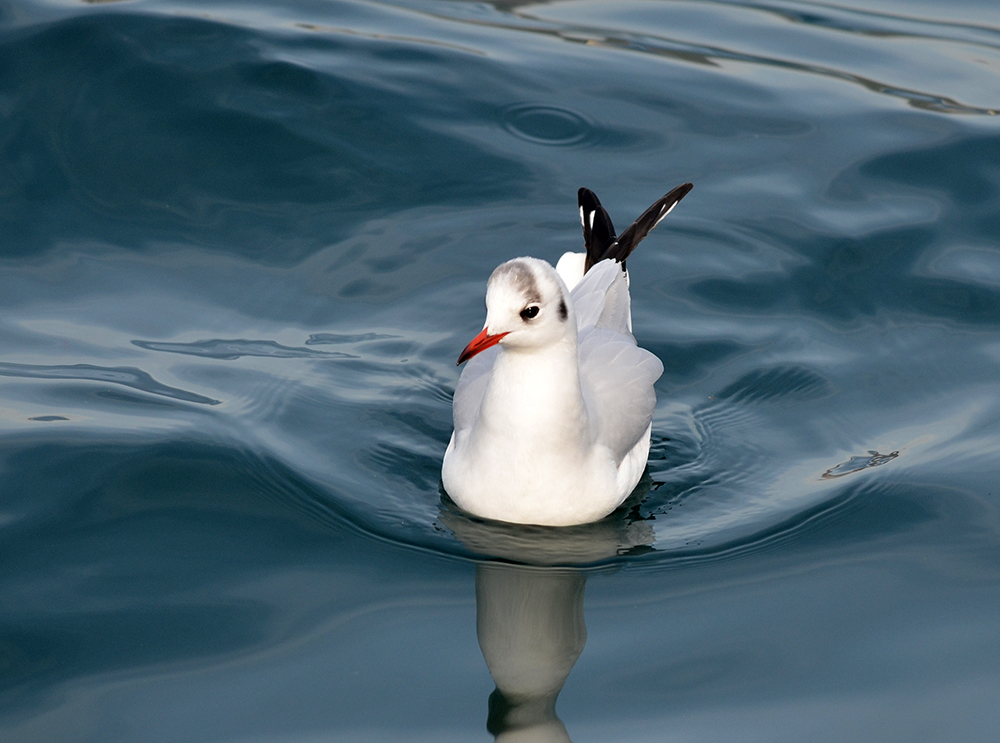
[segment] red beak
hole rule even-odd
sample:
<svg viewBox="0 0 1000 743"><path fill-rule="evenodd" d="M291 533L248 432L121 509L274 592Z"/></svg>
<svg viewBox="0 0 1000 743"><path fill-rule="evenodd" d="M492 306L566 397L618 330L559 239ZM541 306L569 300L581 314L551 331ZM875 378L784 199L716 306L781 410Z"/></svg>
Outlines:
<svg viewBox="0 0 1000 743"><path fill-rule="evenodd" d="M507 332L493 335L488 335L486 327L465 347L456 364L459 365L481 352L495 345L508 334Z"/></svg>

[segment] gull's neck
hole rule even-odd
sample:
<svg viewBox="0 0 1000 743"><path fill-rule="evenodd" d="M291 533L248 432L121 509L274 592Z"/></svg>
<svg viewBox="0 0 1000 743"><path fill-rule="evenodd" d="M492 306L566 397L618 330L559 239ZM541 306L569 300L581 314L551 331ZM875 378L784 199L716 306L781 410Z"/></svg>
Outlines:
<svg viewBox="0 0 1000 743"><path fill-rule="evenodd" d="M570 454L581 453L590 446L592 438L580 383L577 344L575 331L548 347L527 349L504 348L497 358L483 401L479 420L485 434L497 435L497 440L509 441L512 448L531 456L555 449Z"/></svg>

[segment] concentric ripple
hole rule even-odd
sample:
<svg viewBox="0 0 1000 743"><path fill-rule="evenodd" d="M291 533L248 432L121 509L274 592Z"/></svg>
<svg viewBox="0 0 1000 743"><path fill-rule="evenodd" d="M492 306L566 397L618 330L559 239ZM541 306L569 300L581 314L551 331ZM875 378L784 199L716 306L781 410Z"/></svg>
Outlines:
<svg viewBox="0 0 1000 743"><path fill-rule="evenodd" d="M505 129L515 136L534 143L552 146L564 147L576 145L596 137L593 126L585 117L571 110L548 105L534 104L525 104L511 107L504 112L503 119Z"/></svg>

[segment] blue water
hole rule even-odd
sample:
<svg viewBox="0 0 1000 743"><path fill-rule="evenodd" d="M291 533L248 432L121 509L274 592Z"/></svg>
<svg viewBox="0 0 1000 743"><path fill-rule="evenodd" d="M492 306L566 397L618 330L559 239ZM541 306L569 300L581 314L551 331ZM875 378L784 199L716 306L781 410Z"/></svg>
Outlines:
<svg viewBox="0 0 1000 743"><path fill-rule="evenodd" d="M1000 18L992 1L875 0L867 3L628 0L530 4L444 0L238 2L16 0L0 7L0 731L3 741L569 741L995 741L1000 725L1000 114ZM525 253L550 260L581 246L575 191L594 188L621 229L664 192L688 180L696 187L629 259L635 336L663 360L648 477L625 508L602 523L559 531L469 520L442 498L438 469L449 436L457 354L482 325L485 279L499 262Z"/></svg>

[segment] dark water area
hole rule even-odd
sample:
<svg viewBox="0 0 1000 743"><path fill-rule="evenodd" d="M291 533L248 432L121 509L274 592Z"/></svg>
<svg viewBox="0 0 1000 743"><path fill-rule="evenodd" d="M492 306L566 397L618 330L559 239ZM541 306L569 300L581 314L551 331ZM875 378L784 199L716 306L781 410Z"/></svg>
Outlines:
<svg viewBox="0 0 1000 743"><path fill-rule="evenodd" d="M993 2L616 2L314 1L219 3L49 0L0 4L0 739L7 741L719 741L995 741L1000 727L1000 109L1000 20ZM629 259L635 337L663 361L648 475L624 508L601 523L558 530L470 520L441 496L440 462L449 438L457 354L482 326L485 281L496 264L522 254L553 261L582 245L575 196L580 185L595 189L621 228L667 190L688 180L696 187Z"/></svg>

